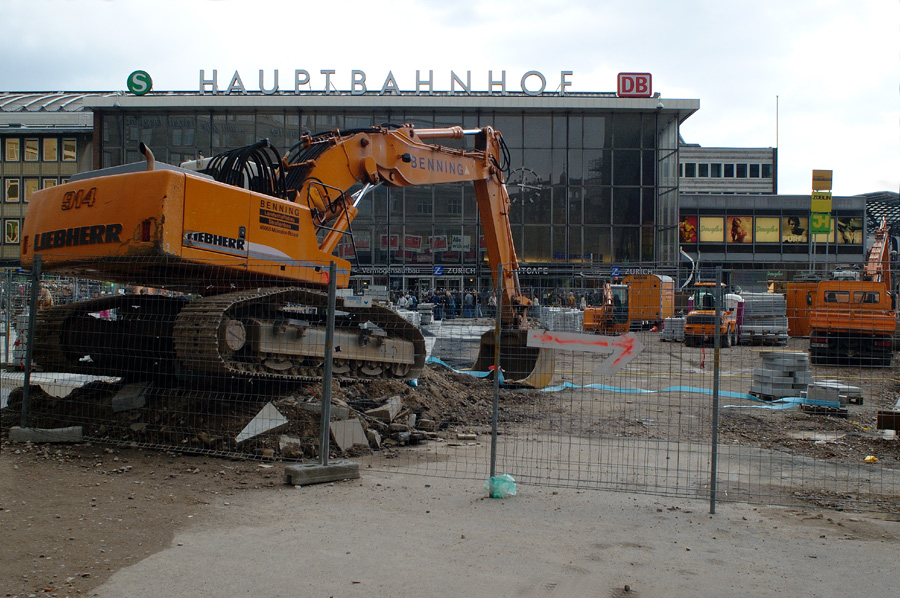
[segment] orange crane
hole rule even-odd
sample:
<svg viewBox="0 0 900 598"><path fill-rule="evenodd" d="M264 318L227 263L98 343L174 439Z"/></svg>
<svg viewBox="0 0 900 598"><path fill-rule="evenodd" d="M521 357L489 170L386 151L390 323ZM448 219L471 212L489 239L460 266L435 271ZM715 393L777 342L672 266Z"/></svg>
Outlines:
<svg viewBox="0 0 900 598"><path fill-rule="evenodd" d="M284 159L265 141L215 157L201 173L155 162L149 149L140 144L147 162L73 176L67 184L34 193L24 224L20 263L30 269L39 254L43 272L181 291L192 299L160 296L108 297L41 310L35 332L35 361L46 370L124 376L146 368L192 378L241 377L292 380L316 379L322 375L329 264L336 263L336 287L348 287L351 263L332 254L342 239L349 235L359 202L377 185L394 187L473 182L492 273L503 264L501 364L508 380L535 387L548 385L554 369L552 352L527 347L526 310L531 303L520 291L517 260L508 219L510 201L504 182L505 145L499 132L489 127L471 130L455 127L418 130L406 125L304 136ZM357 305L338 297L333 373L341 379L416 378L424 367L425 349L422 333L386 307ZM438 139L458 139L474 135L474 150L433 144ZM493 354L493 347L483 347L482 354ZM100 313L114 313L112 318L95 317Z"/></svg>

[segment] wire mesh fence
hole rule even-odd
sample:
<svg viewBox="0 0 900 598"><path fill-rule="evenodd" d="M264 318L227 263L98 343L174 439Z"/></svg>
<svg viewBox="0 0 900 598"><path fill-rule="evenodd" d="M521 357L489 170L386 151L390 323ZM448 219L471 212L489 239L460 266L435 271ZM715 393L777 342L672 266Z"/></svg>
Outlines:
<svg viewBox="0 0 900 598"><path fill-rule="evenodd" d="M897 509L900 504L900 443L896 439L898 379L894 347L897 305L885 286L861 280L819 281L806 277L781 286L762 279L739 290L727 282L648 265L614 279L589 270L568 280L522 280L528 302L511 313L502 289L467 287L449 280L415 288L413 306L402 286L383 296L337 291L331 347L332 389L325 389L328 290L292 287L275 273L236 279L203 278L202 270L169 269L123 259L120 271L154 272L154 288L47 275L33 281L29 273L9 271L2 282L4 317L3 428L57 429L77 426L88 440L291 462L321 461L324 435L331 457L351 457L374 469L402 468L425 475L480 480L505 472L523 484L596 489L775 504L811 503L840 508ZM526 314L528 330L496 336L498 323ZM36 306L32 369L26 362L27 313ZM322 403L330 393L328 430L322 430ZM503 384L492 374L498 347ZM527 379L528 370L550 376Z"/></svg>

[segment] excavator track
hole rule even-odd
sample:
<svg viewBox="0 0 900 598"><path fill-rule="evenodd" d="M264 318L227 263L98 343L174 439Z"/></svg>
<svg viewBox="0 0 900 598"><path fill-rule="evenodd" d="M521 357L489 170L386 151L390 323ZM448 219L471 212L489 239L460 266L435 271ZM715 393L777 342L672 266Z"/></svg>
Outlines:
<svg viewBox="0 0 900 598"><path fill-rule="evenodd" d="M34 361L44 370L120 377L127 379L164 375L206 379L261 378L288 381L318 381L324 373L326 293L298 288L265 288L239 291L191 300L158 296L116 296L58 306L39 311L35 333ZM424 368L425 342L417 328L389 309L373 305L345 305L343 297L337 297L332 374L337 381L370 381L378 379L415 379Z"/></svg>
<svg viewBox="0 0 900 598"><path fill-rule="evenodd" d="M182 372L193 375L260 378L306 381L320 380L324 372L326 293L299 288L269 288L223 294L191 301L179 314L174 329L175 348ZM377 306L349 306L339 296L337 300L332 373L334 378L344 381L371 381L377 379L415 379L424 368L425 352L424 338L417 328L389 309Z"/></svg>
<svg viewBox="0 0 900 598"><path fill-rule="evenodd" d="M67 372L80 374L130 377L139 372L163 375L176 372L175 357L172 342L172 325L177 314L187 302L183 299L161 296L112 296L60 305L39 310L36 315L33 354L33 362L44 371Z"/></svg>

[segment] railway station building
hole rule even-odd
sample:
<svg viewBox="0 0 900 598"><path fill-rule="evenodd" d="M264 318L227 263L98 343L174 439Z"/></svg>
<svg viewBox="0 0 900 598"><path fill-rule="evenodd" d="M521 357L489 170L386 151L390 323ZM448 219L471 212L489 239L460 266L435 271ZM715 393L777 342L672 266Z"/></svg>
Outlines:
<svg viewBox="0 0 900 598"><path fill-rule="evenodd" d="M215 71L201 71L197 91L133 93L0 93L0 124L3 238L0 257L9 266L18 258L19 228L30 196L37 188L65 182L74 172L141 161L137 144L146 142L159 161L177 164L267 139L284 154L303 134L410 123L417 128L491 126L502 133L509 152L507 183L512 202L510 216L523 287L568 287L608 279L611 273L652 272L680 276L685 251L740 268L767 268L786 263L800 269L839 258L860 262L864 259L865 229L845 243L834 235L795 237L792 232L809 220L809 196L777 196L777 152L771 148L736 154L684 145L679 126L700 109L700 100L668 98L652 90L651 78L639 79L611 81L612 92L571 92L573 73L449 73L417 72L406 81L389 73L382 85L367 85L363 71L348 72L349 85L339 91L340 72L322 71L324 81L298 70L293 86L278 88L277 72L260 72L259 87L245 86L239 74L223 78ZM471 184L379 189L363 203L352 226L353 239L339 245L338 254L354 263L352 281L357 289L379 285L392 290L489 288L491 278ZM865 220L865 198L835 198L836 219L858 225ZM740 241L728 234L736 222L747 229ZM471 137L445 145L472 146Z"/></svg>

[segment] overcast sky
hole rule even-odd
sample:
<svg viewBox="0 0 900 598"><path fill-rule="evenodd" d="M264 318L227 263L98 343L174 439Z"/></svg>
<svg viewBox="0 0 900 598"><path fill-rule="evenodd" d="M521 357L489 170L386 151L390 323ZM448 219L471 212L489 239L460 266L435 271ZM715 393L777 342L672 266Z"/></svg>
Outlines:
<svg viewBox="0 0 900 598"><path fill-rule="evenodd" d="M126 89L127 74L140 68L152 75L154 91L198 91L200 70L218 70L219 86L225 88L236 70L249 90L258 90L259 69L265 70L267 87L278 68L281 89L291 88L294 69L309 70L314 90L325 84L321 70L334 69L333 82L339 90L349 90L352 69L365 71L369 88L380 89L390 70L402 90L414 90L416 70L434 70L435 90L448 90L451 70L462 76L471 69L474 90L487 90L488 71L507 71L508 88L515 89L525 71L540 71L554 90L561 71L572 71L570 91L615 91L617 72L652 72L654 89L665 98L700 99L700 110L682 125L684 141L708 147L779 147L779 193L809 194L812 169L832 169L835 196L900 189L900 0L757 0L749 3L724 0L556 0L328 0L0 0L5 53L0 63L0 91L114 91Z"/></svg>

